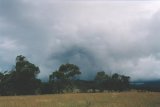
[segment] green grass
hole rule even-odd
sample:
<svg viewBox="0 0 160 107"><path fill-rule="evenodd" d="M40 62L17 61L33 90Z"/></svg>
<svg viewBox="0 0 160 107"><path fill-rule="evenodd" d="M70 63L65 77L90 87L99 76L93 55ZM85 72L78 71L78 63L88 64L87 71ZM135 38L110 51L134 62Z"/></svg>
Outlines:
<svg viewBox="0 0 160 107"><path fill-rule="evenodd" d="M60 94L46 95L28 96L11 96L5 97L1 96L0 99L0 107L160 107L160 93L144 92L125 92L121 93L85 93L67 94Z"/></svg>

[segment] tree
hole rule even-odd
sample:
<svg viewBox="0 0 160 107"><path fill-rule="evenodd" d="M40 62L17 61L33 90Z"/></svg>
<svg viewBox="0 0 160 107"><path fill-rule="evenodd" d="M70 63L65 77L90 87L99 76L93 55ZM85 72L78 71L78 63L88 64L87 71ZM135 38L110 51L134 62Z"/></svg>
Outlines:
<svg viewBox="0 0 160 107"><path fill-rule="evenodd" d="M100 71L99 73L98 71L95 78L96 86L101 92L105 90L104 89L106 88L106 83L109 78L110 77L106 74L105 73L104 71Z"/></svg>
<svg viewBox="0 0 160 107"><path fill-rule="evenodd" d="M53 72L49 77L49 81L54 85L54 90L59 93L63 92L64 89L68 91L73 91L73 87L74 87L73 81L76 80L78 74L79 76L81 73L78 66L77 66L73 64L68 64L68 63L66 64L62 64L57 71Z"/></svg>
<svg viewBox="0 0 160 107"><path fill-rule="evenodd" d="M64 89L66 84L65 83L66 81L64 73L57 71L53 72L49 77L49 83L52 84L53 92L56 93L62 93Z"/></svg>
<svg viewBox="0 0 160 107"><path fill-rule="evenodd" d="M3 90L2 94L10 95L14 95L17 94L15 95L30 94L35 94L36 89L40 86L41 82L40 80L36 78L37 76L40 72L39 68L33 64L28 61L27 60L25 56L20 55L16 57L16 64L14 68L10 71L5 74L4 74L0 76L2 87L3 85ZM1 76L3 76L3 79L1 79Z"/></svg>
<svg viewBox="0 0 160 107"><path fill-rule="evenodd" d="M64 74L65 78L71 80L72 80L76 79L76 75L82 74L81 73L78 66L75 66L77 65L66 63L68 64L62 64L59 69L59 72L63 74Z"/></svg>
<svg viewBox="0 0 160 107"><path fill-rule="evenodd" d="M1 71L0 74L0 83L4 77L4 75Z"/></svg>
<svg viewBox="0 0 160 107"><path fill-rule="evenodd" d="M52 84L48 82L42 82L40 90L41 92L41 94L51 94L52 92Z"/></svg>
<svg viewBox="0 0 160 107"><path fill-rule="evenodd" d="M130 82L130 78L131 77L122 75L121 77L121 81L123 84L123 90L128 90L130 87L129 80Z"/></svg>
<svg viewBox="0 0 160 107"><path fill-rule="evenodd" d="M11 74L13 75L14 87L16 90L16 94L34 94L35 91L39 84L40 84L40 80L36 79L37 76L40 72L39 67L36 66L28 61L25 56L20 55L16 57L16 61L15 72L14 70Z"/></svg>
<svg viewBox="0 0 160 107"><path fill-rule="evenodd" d="M95 79L97 81L106 81L104 80L108 79L109 76L107 74L106 75L104 71L99 71L101 72L97 72Z"/></svg>
<svg viewBox="0 0 160 107"><path fill-rule="evenodd" d="M129 81L130 77L129 76L121 75L116 73L112 75L112 77L111 82L110 80L112 90L119 91L128 90L129 88Z"/></svg>

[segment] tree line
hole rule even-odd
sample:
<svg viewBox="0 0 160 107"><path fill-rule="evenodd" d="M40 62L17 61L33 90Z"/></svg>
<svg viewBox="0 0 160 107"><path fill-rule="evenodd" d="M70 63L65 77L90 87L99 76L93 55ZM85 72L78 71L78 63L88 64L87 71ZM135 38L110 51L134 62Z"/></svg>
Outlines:
<svg viewBox="0 0 160 107"><path fill-rule="evenodd" d="M9 71L1 72L0 73L0 95L23 95L44 94L60 93L69 92L93 92L114 91L122 91L129 90L130 86L129 82L130 78L129 76L121 75L116 73L112 75L107 74L103 71L98 72L93 80L83 80L79 79L80 74L81 76L81 71L77 65L66 63L68 64L62 64L59 68L59 69L53 72L49 75L49 80L46 82L44 82L37 78L37 77L40 72L40 71L39 67L32 63L27 60L25 56L20 55L16 57L16 63L14 68Z"/></svg>

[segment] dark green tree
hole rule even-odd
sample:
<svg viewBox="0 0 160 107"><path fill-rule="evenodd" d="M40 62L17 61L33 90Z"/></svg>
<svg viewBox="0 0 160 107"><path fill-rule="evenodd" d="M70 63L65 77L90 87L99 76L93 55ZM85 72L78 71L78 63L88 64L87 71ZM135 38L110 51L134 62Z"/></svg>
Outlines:
<svg viewBox="0 0 160 107"><path fill-rule="evenodd" d="M77 65L66 63L68 64L62 64L59 69L59 72L65 75L63 76L67 79L72 80L76 79L76 76L80 74L81 74L79 67Z"/></svg>
<svg viewBox="0 0 160 107"><path fill-rule="evenodd" d="M29 62L26 58L27 57L25 57L21 55L20 55L16 57L16 64L14 68L10 71L3 74L1 72L0 76L0 80L1 92L2 95L13 95L17 94L15 95L30 94L35 94L36 91L39 87L41 83L41 81L35 77L37 77L37 76L40 72L39 68L33 64Z"/></svg>
<svg viewBox="0 0 160 107"><path fill-rule="evenodd" d="M130 86L129 82L130 84L130 77L129 76L121 75L121 80L123 88L123 90L129 90Z"/></svg>
<svg viewBox="0 0 160 107"><path fill-rule="evenodd" d="M104 71L99 71L101 72L97 72L95 79L97 81L104 81L110 77L106 74L105 73Z"/></svg>
<svg viewBox="0 0 160 107"><path fill-rule="evenodd" d="M100 90L101 92L105 90L106 86L106 82L108 81L109 77L104 71L100 71L99 73L98 71L95 77L96 88Z"/></svg>
<svg viewBox="0 0 160 107"><path fill-rule="evenodd" d="M119 91L128 90L129 88L129 81L130 77L129 76L121 75L116 73L112 75L112 78L110 82L111 84L110 85L112 90Z"/></svg>
<svg viewBox="0 0 160 107"><path fill-rule="evenodd" d="M16 57L16 63L15 70L12 72L11 72L13 84L14 84L14 87L16 91L16 94L34 94L34 93L36 89L40 83L40 82L41 81L36 78L37 76L40 72L39 67L36 66L28 61L25 56L20 55Z"/></svg>
<svg viewBox="0 0 160 107"><path fill-rule="evenodd" d="M73 85L74 81L75 80L76 80L78 75L82 74L81 73L79 67L77 65L66 63L68 64L62 64L57 71L53 72L49 77L49 81L53 84L54 89L56 93L60 93L64 91L63 90L69 91L73 91L74 83Z"/></svg>

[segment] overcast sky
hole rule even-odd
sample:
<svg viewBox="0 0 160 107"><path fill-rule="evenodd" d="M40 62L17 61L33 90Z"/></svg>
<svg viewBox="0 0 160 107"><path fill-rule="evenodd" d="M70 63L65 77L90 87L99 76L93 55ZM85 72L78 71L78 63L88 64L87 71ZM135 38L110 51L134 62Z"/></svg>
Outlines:
<svg viewBox="0 0 160 107"><path fill-rule="evenodd" d="M57 69L62 63L72 63L76 64L80 67L82 74L81 78L87 78L92 79L96 72L103 70L109 74L118 73L130 76L132 80L153 80L160 79L160 2L156 1L143 1L145 0L137 1L128 0L124 1L90 1L92 0L84 1L69 1L37 0L0 0L0 71L8 70L14 65L16 56L21 54L27 57L29 61L40 67L41 72L39 76L41 79L48 78L49 74Z"/></svg>

